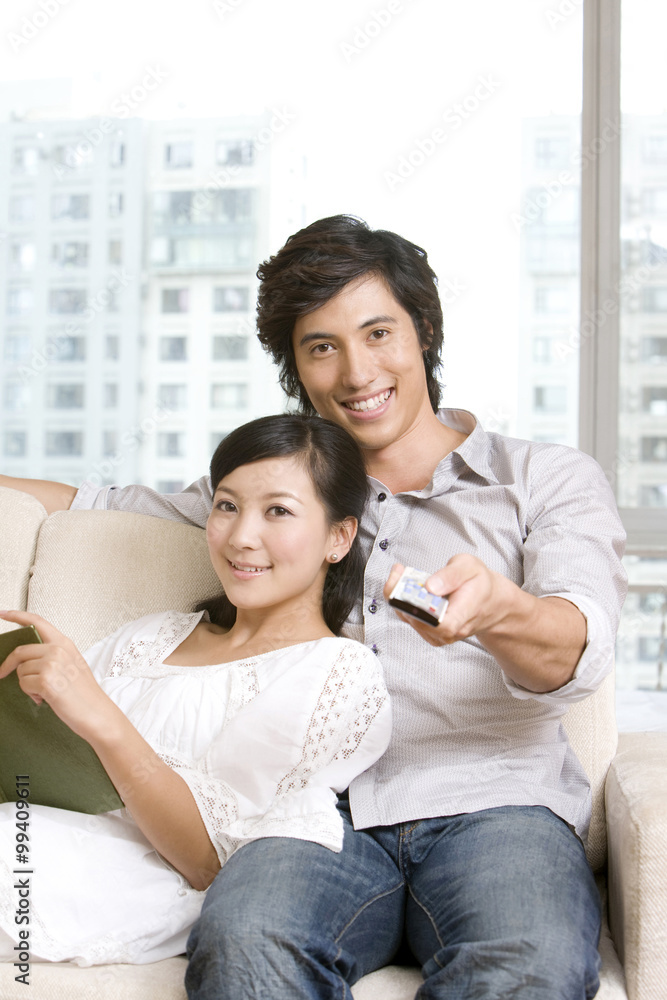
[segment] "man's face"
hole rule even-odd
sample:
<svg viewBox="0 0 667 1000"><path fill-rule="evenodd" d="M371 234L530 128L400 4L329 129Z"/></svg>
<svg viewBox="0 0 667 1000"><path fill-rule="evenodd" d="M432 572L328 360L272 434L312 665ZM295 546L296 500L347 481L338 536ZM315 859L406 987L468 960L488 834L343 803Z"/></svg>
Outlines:
<svg viewBox="0 0 667 1000"><path fill-rule="evenodd" d="M428 394L422 350L412 318L399 303L381 278L371 275L354 280L323 306L296 321L292 337L298 374L310 400L320 415L341 425L353 435L363 449L377 451L390 446L434 419Z"/></svg>

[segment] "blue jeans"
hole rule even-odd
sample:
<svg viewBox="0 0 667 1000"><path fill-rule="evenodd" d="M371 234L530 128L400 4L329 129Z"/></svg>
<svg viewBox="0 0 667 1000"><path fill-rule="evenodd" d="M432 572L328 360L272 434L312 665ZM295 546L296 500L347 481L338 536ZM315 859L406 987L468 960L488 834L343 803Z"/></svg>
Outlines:
<svg viewBox="0 0 667 1000"><path fill-rule="evenodd" d="M598 990L600 898L580 843L564 822L544 807L507 807L354 832L345 802L340 804L346 827L343 851L337 854L314 843L284 838L271 838L253 842L234 854L214 880L188 943L189 965L185 981L190 1000L307 1000L350 1000L350 986L364 975L392 962L404 939L426 979L416 995L421 1000L500 1000L585 1000Z"/></svg>

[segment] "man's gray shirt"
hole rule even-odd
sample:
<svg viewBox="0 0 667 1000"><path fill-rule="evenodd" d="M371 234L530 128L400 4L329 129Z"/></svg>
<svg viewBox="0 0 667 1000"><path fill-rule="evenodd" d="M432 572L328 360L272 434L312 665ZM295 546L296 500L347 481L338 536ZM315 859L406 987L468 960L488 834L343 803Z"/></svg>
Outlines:
<svg viewBox="0 0 667 1000"><path fill-rule="evenodd" d="M343 633L368 645L380 656L391 695L394 721L391 743L383 758L351 784L350 797L355 827L360 828L508 805L546 805L585 838L590 818L590 792L585 772L570 747L560 720L570 703L591 694L612 668L615 633L625 592L625 575L621 562L624 534L609 485L595 460L566 446L528 442L485 432L470 413L459 410L440 410L439 420L469 436L439 464L425 489L392 494L381 482L371 478L372 495L359 532L367 561L363 595ZM572 680L556 691L537 695L514 684L475 637L442 647L432 647L394 613L383 598L383 587L394 561L434 573L458 553L470 553L535 596L561 596L577 606L587 619L587 644ZM182 493L164 497L142 486L96 488L84 483L72 507L112 507L204 525L211 507L211 483L205 477Z"/></svg>

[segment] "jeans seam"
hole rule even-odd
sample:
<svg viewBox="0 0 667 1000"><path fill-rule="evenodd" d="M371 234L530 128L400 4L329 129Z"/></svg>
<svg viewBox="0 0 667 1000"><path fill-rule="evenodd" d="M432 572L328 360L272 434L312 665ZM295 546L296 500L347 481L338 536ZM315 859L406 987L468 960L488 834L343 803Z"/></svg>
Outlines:
<svg viewBox="0 0 667 1000"><path fill-rule="evenodd" d="M373 897L365 902L353 915L333 940L338 945L340 939L364 910L377 901L392 894L402 887L403 883L401 880L393 888L377 894Z"/></svg>
<svg viewBox="0 0 667 1000"><path fill-rule="evenodd" d="M415 903L425 915L431 925L441 950L445 947L444 943L439 933L439 930L437 925L426 906L416 897L410 885L408 885L408 891L410 896ZM442 968L441 964L438 960L436 955L433 955L433 960Z"/></svg>

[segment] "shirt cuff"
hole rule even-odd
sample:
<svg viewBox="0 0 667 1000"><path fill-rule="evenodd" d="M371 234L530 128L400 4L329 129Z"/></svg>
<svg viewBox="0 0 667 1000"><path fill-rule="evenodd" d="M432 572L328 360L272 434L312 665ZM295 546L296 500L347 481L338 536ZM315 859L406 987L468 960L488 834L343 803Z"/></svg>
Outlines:
<svg viewBox="0 0 667 1000"><path fill-rule="evenodd" d="M70 509L107 509L107 498L110 490L115 487L109 486L100 487L89 481L84 481L80 486L70 506Z"/></svg>
<svg viewBox="0 0 667 1000"><path fill-rule="evenodd" d="M578 607L586 619L587 629L586 644L571 680L556 690L548 692L533 692L519 685L503 671L503 678L506 686L512 695L519 699L531 699L552 705L571 703L582 700L595 692L603 680L612 670L614 658L614 639L610 634L608 618L598 603L588 596L569 593L553 593L539 596L563 598Z"/></svg>

